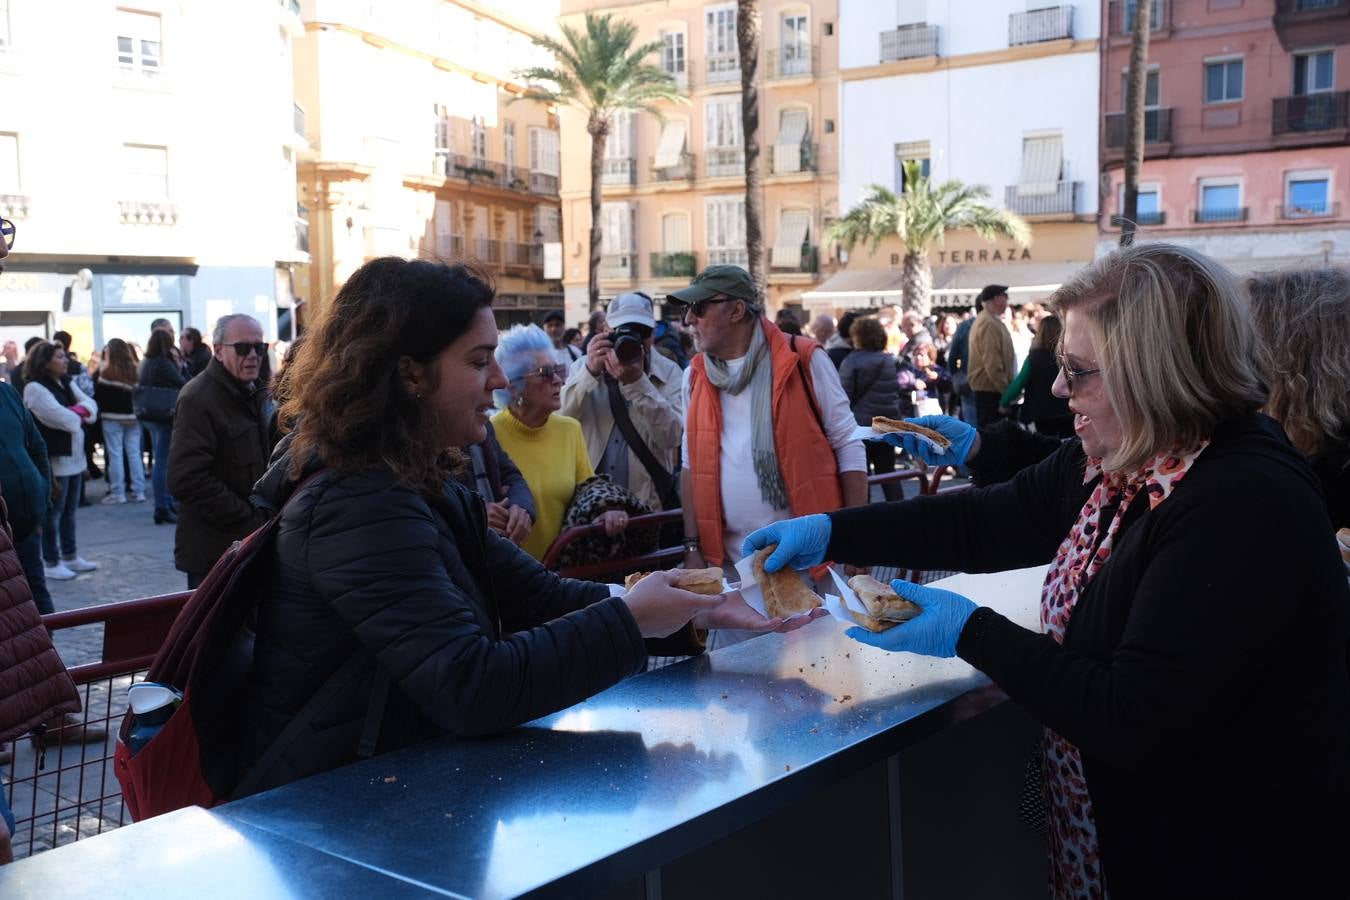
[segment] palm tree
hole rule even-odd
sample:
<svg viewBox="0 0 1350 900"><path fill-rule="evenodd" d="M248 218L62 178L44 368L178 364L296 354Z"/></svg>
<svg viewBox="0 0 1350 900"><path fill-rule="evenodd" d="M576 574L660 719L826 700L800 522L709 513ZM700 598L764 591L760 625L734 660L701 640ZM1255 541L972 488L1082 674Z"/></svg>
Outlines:
<svg viewBox="0 0 1350 900"><path fill-rule="evenodd" d="M760 150L758 140L759 111L756 81L759 52L759 20L757 0L738 0L736 26L742 90L742 125L744 152L745 192L745 236L750 276L759 289L761 298L765 298L764 255L762 228Z"/></svg>
<svg viewBox="0 0 1350 900"><path fill-rule="evenodd" d="M659 40L634 46L638 26L626 20L613 21L611 14L597 15L587 12L584 34L565 24L560 26L561 40L548 36L537 37L533 43L551 53L556 67L532 67L518 70L516 75L530 85L517 99L532 99L549 103L571 105L587 113L587 131L591 137L590 244L588 287L591 310L599 303L599 271L602 245L600 222L602 173L605 144L611 128L613 115L620 111L649 111L661 118L660 102L688 102L679 93L673 78L658 66L645 61L663 47Z"/></svg>
<svg viewBox="0 0 1350 900"><path fill-rule="evenodd" d="M946 231L969 228L988 242L1007 237L1026 247L1030 242L1030 228L1024 219L1013 212L988 205L989 190L982 186L968 186L954 179L934 185L922 172L918 162L910 160L904 164L906 189L900 196L881 185L871 185L871 195L831 225L826 240L842 242L850 251L858 242L867 242L871 251L875 251L882 239L894 235L905 243L902 279L903 307L926 316L931 308L932 271L927 256L932 245L944 243Z"/></svg>

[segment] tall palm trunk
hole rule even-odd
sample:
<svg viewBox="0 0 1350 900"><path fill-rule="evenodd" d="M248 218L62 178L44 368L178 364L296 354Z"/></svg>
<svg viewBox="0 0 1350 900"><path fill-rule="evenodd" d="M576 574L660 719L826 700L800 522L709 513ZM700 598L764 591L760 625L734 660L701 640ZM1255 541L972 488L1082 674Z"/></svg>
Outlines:
<svg viewBox="0 0 1350 900"><path fill-rule="evenodd" d="M1147 58L1151 19L1152 0L1136 0L1135 17L1129 69L1126 88L1126 145L1124 167L1124 207L1120 245L1129 247L1134 241L1138 208L1138 182L1144 154L1145 134L1145 98L1147 82Z"/></svg>
<svg viewBox="0 0 1350 900"><path fill-rule="evenodd" d="M902 304L905 311L914 311L925 317L929 315L931 307L932 273L928 258L927 250L907 250L903 262L901 285L903 295Z"/></svg>
<svg viewBox="0 0 1350 900"><path fill-rule="evenodd" d="M592 114L587 122L587 129L592 141L590 167L591 171L590 196L591 221L589 239L588 286L589 313L599 309L600 294L599 287L599 274L602 252L602 233L600 221L602 189L602 176L604 155L610 123L605 117Z"/></svg>
<svg viewBox="0 0 1350 900"><path fill-rule="evenodd" d="M745 235L750 275L763 299L767 296L764 269L764 252L762 228L760 150L758 139L759 112L756 81L759 53L759 27L758 4L753 0L737 0L737 38L741 73L745 187Z"/></svg>

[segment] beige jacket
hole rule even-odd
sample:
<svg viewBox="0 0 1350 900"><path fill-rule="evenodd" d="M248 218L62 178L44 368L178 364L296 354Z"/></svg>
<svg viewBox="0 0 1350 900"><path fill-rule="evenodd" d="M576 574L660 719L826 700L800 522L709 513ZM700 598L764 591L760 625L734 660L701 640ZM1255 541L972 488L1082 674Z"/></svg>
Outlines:
<svg viewBox="0 0 1350 900"><path fill-rule="evenodd" d="M636 429L666 471L677 474L676 465L683 431L682 371L678 365L660 353L652 352L650 356L650 374L630 384L620 386L621 393L628 402L630 415ZM593 376L586 367L586 357L573 362L561 394L561 414L580 421L592 467L598 467L607 445L614 423L609 404L608 387L604 381ZM629 449L629 482L626 487L655 510L661 510L660 499L642 461Z"/></svg>
<svg viewBox="0 0 1350 900"><path fill-rule="evenodd" d="M971 329L969 340L969 384L972 391L1001 393L1005 391L1015 375L1015 353L1010 333L1003 322L986 311L978 315Z"/></svg>

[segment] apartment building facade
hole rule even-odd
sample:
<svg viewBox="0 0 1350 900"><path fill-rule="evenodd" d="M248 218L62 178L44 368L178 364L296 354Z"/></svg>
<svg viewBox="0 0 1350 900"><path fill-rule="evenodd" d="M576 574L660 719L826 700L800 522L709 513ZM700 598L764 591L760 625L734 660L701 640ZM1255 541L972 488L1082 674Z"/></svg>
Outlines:
<svg viewBox="0 0 1350 900"><path fill-rule="evenodd" d="M220 315L245 311L261 320L269 339L275 337L278 308L289 304L292 265L308 260L297 232L294 155L304 140L296 132L291 91L292 43L302 28L295 3L255 0L225 5L142 0L125 8L115 3L81 4L78 16L63 4L31 0L3 0L0 11L0 215L17 223L16 246L0 279L0 341L69 330L82 357L114 336L144 344L155 317L207 331Z"/></svg>
<svg viewBox="0 0 1350 900"><path fill-rule="evenodd" d="M559 204L560 156L556 114L540 102L518 100L524 88L513 75L516 69L550 62L532 43L535 34L554 28L557 4L504 0L488 6L465 0L392 0L378 4L353 0L303 0L304 33L295 50L296 103L304 110L307 145L298 165L298 201L307 224L312 261L296 292L320 309L363 262L382 255L477 260L498 282L496 309L500 325L537 318L541 311L562 306L559 273L547 271L545 247L561 247Z"/></svg>
<svg viewBox="0 0 1350 900"><path fill-rule="evenodd" d="M991 204L1020 212L1032 225L1032 242L1024 248L1006 240L991 244L966 231L954 232L930 251L935 307L967 305L985 283L1008 284L1014 303L1042 299L1094 254L1098 205L1098 102L1100 11L1097 0L1049 5L1042 0L991 0L975 5L955 0L904 0L886 5L859 0L840 0L840 77L842 85L840 207L845 213L879 185L904 193L903 163L916 160L930 178L987 187ZM899 269L906 248L893 237L872 253L860 245L836 275L806 295L808 309L830 312L903 303Z"/></svg>
<svg viewBox="0 0 1350 900"><path fill-rule="evenodd" d="M749 266L745 240L744 137L735 3L674 0L659 4L605 0L563 0L562 22L579 25L587 11L610 14L638 25L638 41L662 41L658 62L676 81L686 102L663 106L663 119L647 113L617 116L604 153L601 220L602 236L601 299L626 291L645 290L657 297L688 282L697 271L716 262ZM818 284L835 262L821 245L821 231L837 213L838 155L837 7L834 0L786 1L760 3L759 135L766 273L769 310L801 306L803 292ZM564 288L569 323L585 319L588 309L590 142L582 112L560 109L563 149Z"/></svg>
<svg viewBox="0 0 1350 900"><path fill-rule="evenodd" d="M1350 165L1350 0L1153 0L1146 97L1145 159L1141 173L1137 222L1142 237L1178 241L1212 255L1242 274L1291 264L1350 263L1350 204L1345 203ZM1124 83L1137 0L1111 0L1107 7L1107 34L1102 55L1103 114L1101 120L1105 200L1111 216L1102 218L1102 253L1116 244L1123 201Z"/></svg>

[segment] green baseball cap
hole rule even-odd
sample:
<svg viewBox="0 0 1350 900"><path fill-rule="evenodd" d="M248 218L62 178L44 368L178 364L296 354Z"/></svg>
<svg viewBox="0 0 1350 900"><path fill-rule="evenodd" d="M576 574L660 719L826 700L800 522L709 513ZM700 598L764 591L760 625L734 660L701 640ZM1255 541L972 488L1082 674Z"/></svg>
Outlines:
<svg viewBox="0 0 1350 900"><path fill-rule="evenodd" d="M668 299L682 303L690 304L724 295L744 300L752 304L759 303L759 295L755 285L748 272L743 267L727 264L721 264L708 267L694 277L689 286L668 294Z"/></svg>

